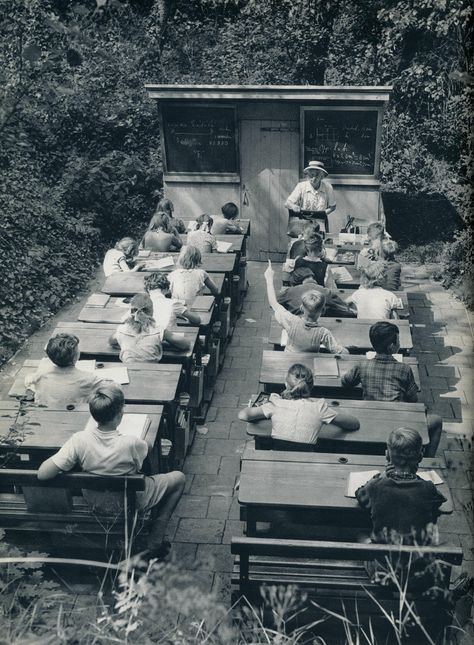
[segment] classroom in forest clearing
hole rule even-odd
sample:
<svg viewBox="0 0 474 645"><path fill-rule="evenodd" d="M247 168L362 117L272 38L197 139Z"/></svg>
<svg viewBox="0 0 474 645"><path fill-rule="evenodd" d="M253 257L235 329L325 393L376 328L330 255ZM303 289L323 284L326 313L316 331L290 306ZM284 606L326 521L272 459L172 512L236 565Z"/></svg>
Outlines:
<svg viewBox="0 0 474 645"><path fill-rule="evenodd" d="M391 575L410 576L409 593L434 641L447 628L466 579L455 581L453 567L462 564L462 548L445 542L442 518L453 513L454 503L447 481L447 464L438 449L443 430L441 417L430 414L420 396L420 375L410 320L410 298L397 257L397 231L386 231L379 181L381 127L391 88L186 86L147 85L148 94L159 103L165 193L140 240L124 237L104 255L102 292L91 295L75 319L57 324L43 353L20 364L7 399L2 401L1 432L24 432L15 447L12 468L1 470L0 518L6 530L20 537L40 531L52 553L82 555L88 550L120 561L134 514L141 530L132 537L134 555L163 561L173 549L165 531L185 490L185 464L198 427L203 426L248 289L248 259L264 261L251 266L264 273L268 303L273 312L267 346L261 346L260 389L237 415L247 426L237 497L246 536L234 535L229 549L236 556L232 579L234 598L259 605L261 584L300 585L309 594L304 619L308 623L325 615L318 605L336 612L344 602L352 620L360 609L359 619L378 628L375 607L362 597L367 589L388 612L398 603L397 580L378 584L392 564ZM417 562L417 575L409 573L413 559ZM78 526L77 533L65 533L68 525Z"/></svg>

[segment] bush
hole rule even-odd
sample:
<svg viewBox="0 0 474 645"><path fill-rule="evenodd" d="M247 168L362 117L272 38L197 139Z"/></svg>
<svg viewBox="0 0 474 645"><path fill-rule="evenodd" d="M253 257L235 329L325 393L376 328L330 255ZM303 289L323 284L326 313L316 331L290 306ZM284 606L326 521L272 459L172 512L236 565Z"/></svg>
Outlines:
<svg viewBox="0 0 474 645"><path fill-rule="evenodd" d="M474 257L473 236L472 227L456 235L454 241L445 245L441 258L441 266L440 277L444 286L453 290L456 295L472 310L474 309L474 269L473 265Z"/></svg>

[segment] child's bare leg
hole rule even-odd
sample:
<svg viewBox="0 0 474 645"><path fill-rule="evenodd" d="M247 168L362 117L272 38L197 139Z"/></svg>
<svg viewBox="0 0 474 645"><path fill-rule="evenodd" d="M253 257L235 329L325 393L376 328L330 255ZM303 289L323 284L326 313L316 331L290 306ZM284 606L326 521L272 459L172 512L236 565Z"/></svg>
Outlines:
<svg viewBox="0 0 474 645"><path fill-rule="evenodd" d="M425 451L425 457L435 457L440 442L442 430L442 419L439 415L427 414L427 422L429 437L429 442L428 446Z"/></svg>
<svg viewBox="0 0 474 645"><path fill-rule="evenodd" d="M162 544L164 539L168 523L183 493L185 485L185 477L183 473L178 471L174 471L168 474L169 481L166 495L160 503L158 509L158 514L156 518L152 520L150 531L148 538L148 547L151 549L159 548Z"/></svg>

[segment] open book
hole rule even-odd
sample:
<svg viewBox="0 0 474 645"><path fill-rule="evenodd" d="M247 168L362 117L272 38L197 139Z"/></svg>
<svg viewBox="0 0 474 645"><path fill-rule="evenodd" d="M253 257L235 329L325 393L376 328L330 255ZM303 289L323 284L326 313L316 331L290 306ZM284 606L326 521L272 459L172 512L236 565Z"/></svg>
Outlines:
<svg viewBox="0 0 474 645"><path fill-rule="evenodd" d="M226 253L230 250L232 246L232 242L227 242L219 240L216 241L217 251L221 253Z"/></svg>
<svg viewBox="0 0 474 645"><path fill-rule="evenodd" d="M124 414L121 422L117 429L120 434L125 435L133 436L137 438L144 438L152 420L145 414L131 414ZM91 416L83 430L92 430L97 428L97 423Z"/></svg>
<svg viewBox="0 0 474 645"><path fill-rule="evenodd" d="M371 479L381 471L377 470L369 470L371 471L350 472L348 480L347 490L345 496L348 497L355 497L355 493L358 488L364 485ZM428 471L418 471L417 474L420 478L426 481L431 481L433 484L438 485L443 483L442 478L433 469Z"/></svg>
<svg viewBox="0 0 474 645"><path fill-rule="evenodd" d="M146 270L160 269L164 269L174 267L174 260L172 256L168 256L155 260L149 261L146 265Z"/></svg>

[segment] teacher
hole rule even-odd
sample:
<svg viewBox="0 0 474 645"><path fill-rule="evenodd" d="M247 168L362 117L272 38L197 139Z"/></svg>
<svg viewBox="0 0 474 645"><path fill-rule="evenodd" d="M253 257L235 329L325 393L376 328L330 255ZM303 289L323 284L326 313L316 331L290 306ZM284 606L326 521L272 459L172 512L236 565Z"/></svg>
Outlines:
<svg viewBox="0 0 474 645"><path fill-rule="evenodd" d="M298 184L286 200L285 205L289 212L288 233L289 237L298 237L302 232L306 221L315 221L319 223L322 231L328 231L328 223L327 216L335 210L336 206L334 191L330 183L325 178L329 175L321 161L310 161L304 172L306 179Z"/></svg>

